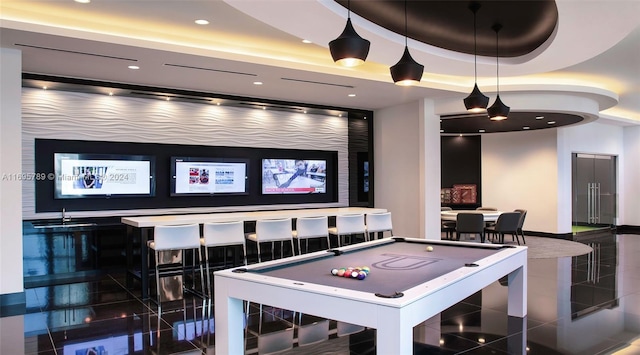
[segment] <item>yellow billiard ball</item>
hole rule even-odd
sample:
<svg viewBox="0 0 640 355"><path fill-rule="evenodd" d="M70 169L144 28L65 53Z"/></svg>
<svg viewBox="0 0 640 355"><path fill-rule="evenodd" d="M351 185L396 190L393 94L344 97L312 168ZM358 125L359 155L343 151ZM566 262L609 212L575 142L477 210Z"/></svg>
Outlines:
<svg viewBox="0 0 640 355"><path fill-rule="evenodd" d="M433 251L433 247L432 246L428 246L426 249L426 251L431 252Z"/></svg>

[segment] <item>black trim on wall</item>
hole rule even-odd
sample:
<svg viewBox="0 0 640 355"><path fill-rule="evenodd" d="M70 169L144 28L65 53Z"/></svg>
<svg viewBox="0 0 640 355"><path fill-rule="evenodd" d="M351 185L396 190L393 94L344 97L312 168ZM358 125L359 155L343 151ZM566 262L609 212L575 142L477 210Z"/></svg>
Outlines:
<svg viewBox="0 0 640 355"><path fill-rule="evenodd" d="M239 147L227 147L148 143L110 142L73 140L35 139L35 171L48 175L54 171L54 153L119 154L150 155L155 156L155 174L156 186L155 197L130 197L59 199L54 199L54 181L49 179L36 180L35 192L36 212L60 212L63 208L67 211L85 211L202 207L322 203L338 203L338 155L336 151L278 149ZM219 194L208 196L170 196L171 156L238 158L249 159L248 173L249 183L247 195L229 195ZM327 160L326 193L296 195L288 194L263 195L261 186L262 180L262 162L263 158L274 159L290 159Z"/></svg>
<svg viewBox="0 0 640 355"><path fill-rule="evenodd" d="M361 207L373 207L374 203L372 171L373 169L373 151L372 142L373 112L366 114L350 114L348 122L348 143L349 165L349 205ZM365 161L368 166L368 173L365 178ZM369 187L365 190L365 186Z"/></svg>
<svg viewBox="0 0 640 355"><path fill-rule="evenodd" d="M465 135L461 136L441 136L441 188L450 188L458 184L476 184L477 199L475 204L442 204L456 208L465 209L478 207L482 205L481 174L481 135L472 136Z"/></svg>

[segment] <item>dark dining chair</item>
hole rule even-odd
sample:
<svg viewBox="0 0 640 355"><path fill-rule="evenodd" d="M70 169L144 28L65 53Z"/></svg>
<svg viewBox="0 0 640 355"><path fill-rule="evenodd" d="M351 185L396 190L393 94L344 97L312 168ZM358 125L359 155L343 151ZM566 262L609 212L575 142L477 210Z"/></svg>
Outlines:
<svg viewBox="0 0 640 355"><path fill-rule="evenodd" d="M492 241L495 236L500 244L504 244L504 235L509 234L516 239L519 246L520 244L518 233L518 227L520 219L521 213L519 212L505 212L500 214L495 224L495 225L484 228L485 233L492 235Z"/></svg>
<svg viewBox="0 0 640 355"><path fill-rule="evenodd" d="M484 216L480 213L464 213L462 212L457 214L456 221L455 232L456 230L456 240L460 240L460 234L479 234L481 239L481 243L484 243L485 239L485 231Z"/></svg>
<svg viewBox="0 0 640 355"><path fill-rule="evenodd" d="M524 232L523 234L523 227L527 212L527 210L521 209L516 209L515 212L519 212L520 214L520 219L518 225L518 231L517 229L518 234L522 237L523 241L523 244L526 244Z"/></svg>
<svg viewBox="0 0 640 355"><path fill-rule="evenodd" d="M453 233L455 232L455 228L456 222L451 220L441 220L441 232L445 232L446 238L452 240L453 238ZM452 207L441 207L441 211L452 211Z"/></svg>

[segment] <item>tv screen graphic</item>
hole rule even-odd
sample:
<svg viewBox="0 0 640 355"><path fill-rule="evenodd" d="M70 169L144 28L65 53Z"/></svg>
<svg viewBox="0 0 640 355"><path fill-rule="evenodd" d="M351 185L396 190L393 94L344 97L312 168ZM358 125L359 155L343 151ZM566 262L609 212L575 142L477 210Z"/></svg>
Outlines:
<svg viewBox="0 0 640 355"><path fill-rule="evenodd" d="M129 196L153 196L155 192L155 182L153 178L154 162L154 156L123 155L93 154L55 153L54 158L55 180L55 197L60 199L69 198L100 197Z"/></svg>
<svg viewBox="0 0 640 355"><path fill-rule="evenodd" d="M247 194L248 172L248 160L242 159L212 158L184 157L172 157L172 196L193 195L238 194Z"/></svg>
<svg viewBox="0 0 640 355"><path fill-rule="evenodd" d="M263 167L262 180L262 194L303 194L326 193L326 172L327 164L326 160L288 159L263 159L262 163Z"/></svg>

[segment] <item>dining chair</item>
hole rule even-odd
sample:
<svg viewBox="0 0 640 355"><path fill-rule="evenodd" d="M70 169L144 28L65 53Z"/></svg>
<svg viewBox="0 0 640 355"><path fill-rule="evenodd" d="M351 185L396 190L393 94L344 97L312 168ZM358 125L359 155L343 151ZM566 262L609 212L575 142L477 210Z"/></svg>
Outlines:
<svg viewBox="0 0 640 355"><path fill-rule="evenodd" d="M520 217L518 225L518 234L522 237L523 241L523 244L526 244L524 232L523 234L523 227L527 212L527 210L521 209L516 209L515 212L519 212L520 213Z"/></svg>
<svg viewBox="0 0 640 355"><path fill-rule="evenodd" d="M244 225L244 221L236 221L234 222L209 222L203 224L202 236L200 239L200 245L204 248L205 262L207 278L207 288L209 297L212 297L212 288L210 266L209 253L211 248L222 247L224 254L223 268L227 266L226 257L226 247L235 246L242 246L244 265L247 265L246 247Z"/></svg>
<svg viewBox="0 0 640 355"><path fill-rule="evenodd" d="M393 229L391 212L385 212L383 213L373 213L365 215L365 219L367 234L367 240L373 240L378 239L375 233L379 233L384 239L385 232L389 232L389 237L393 236L392 228Z"/></svg>
<svg viewBox="0 0 640 355"><path fill-rule="evenodd" d="M453 238L453 233L455 232L455 228L456 222L454 221L441 219L441 232L445 232L446 239L448 239L452 240ZM441 206L441 212L444 211L451 211L454 210L450 207L445 206Z"/></svg>
<svg viewBox="0 0 640 355"><path fill-rule="evenodd" d="M518 229L521 213L519 212L505 212L500 214L494 226L485 227L485 233L491 234L493 236L497 237L499 243L504 244L504 234L511 234L512 238L515 238L519 245Z"/></svg>
<svg viewBox="0 0 640 355"><path fill-rule="evenodd" d="M200 244L200 228L199 224L188 224L185 225L155 226L153 232L153 240L147 241L147 246L154 255L155 278L156 284L156 299L151 298L151 300L160 306L162 293L162 284L160 278L164 277L182 275L183 289L186 278L185 252L191 250L193 255L191 268L192 272L192 282L195 287L196 279L195 273L196 265L196 253L198 256L198 265L200 273L200 290L191 289L197 294L205 295L204 282L204 274ZM181 253L171 254L172 259L164 261L162 257L166 252L178 251Z"/></svg>
<svg viewBox="0 0 640 355"><path fill-rule="evenodd" d="M293 238L297 241L298 249L298 255L302 254L301 244L300 240L304 238L306 246L305 251L309 252L309 239L319 238L326 239L327 245L327 249L330 248L330 242L328 230L328 216L317 216L315 217L300 217L296 219L296 228L293 232Z"/></svg>
<svg viewBox="0 0 640 355"><path fill-rule="evenodd" d="M281 246L281 257L284 257L284 242L290 242L292 255L295 255L295 251L293 239L292 220L291 218L282 218L280 219L264 219L256 221L255 233L249 233L245 234L246 239L255 243L257 247L258 258L258 262L261 262L261 243L267 242L271 242L272 259L275 259L275 242L280 242Z"/></svg>
<svg viewBox="0 0 640 355"><path fill-rule="evenodd" d="M329 228L329 234L337 236L338 242L338 247L344 244L341 239L346 236L350 236L360 234L364 236L365 242L367 239L367 234L364 214L350 214L348 215L340 215L336 216L336 226Z"/></svg>
<svg viewBox="0 0 640 355"><path fill-rule="evenodd" d="M459 212L456 217L456 224L455 226L456 238L459 242L461 234L476 234L480 235L481 244L485 242L485 229L484 216L480 213L469 213Z"/></svg>

